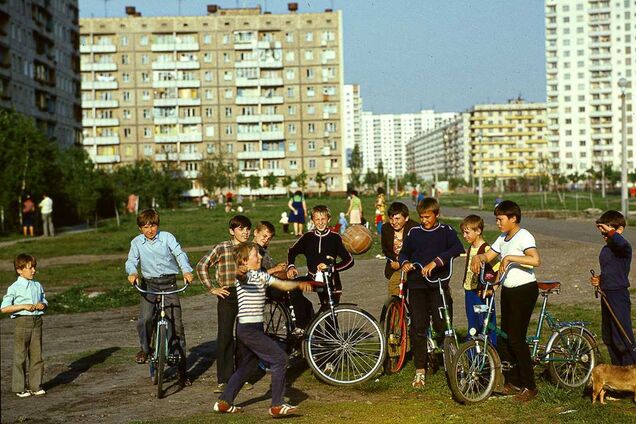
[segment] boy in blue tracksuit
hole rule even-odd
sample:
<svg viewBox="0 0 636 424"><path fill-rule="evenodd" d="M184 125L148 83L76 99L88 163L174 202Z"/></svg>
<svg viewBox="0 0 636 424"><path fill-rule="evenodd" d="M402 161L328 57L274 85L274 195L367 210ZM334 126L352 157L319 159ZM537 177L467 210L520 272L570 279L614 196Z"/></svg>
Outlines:
<svg viewBox="0 0 636 424"><path fill-rule="evenodd" d="M591 277L592 286L600 286L608 303L627 335L628 339L622 333L616 320L612 317L608 306L605 302L601 301L602 329L602 339L607 346L611 361L613 365L625 365L636 364L636 352L633 351L634 341L631 318L631 305L629 289L629 276L632 254L632 246L622 235L626 225L626 221L623 215L618 211L610 210L602 214L600 218L596 221L596 225L607 244L601 250L599 257L601 275Z"/></svg>
<svg viewBox="0 0 636 424"><path fill-rule="evenodd" d="M444 320L439 316L438 308L444 305L437 284L429 284L424 277L434 280L440 277L448 277L449 269L449 263L463 252L463 247L456 233L452 227L446 224L442 224L437 221L440 209L438 201L434 198L425 198L417 204L417 210L420 217L421 225L411 228L405 237L399 257L399 261L403 271L408 272L415 269L414 263L422 264L422 269L417 268L415 272L409 273L407 279L411 317L411 343L416 371L412 386L416 388L424 388L426 367L428 357L426 335L430 324L429 315L433 320L433 325L438 334L444 335ZM453 305L447 280L444 284L445 294L448 305ZM452 318L452 306L450 312Z"/></svg>

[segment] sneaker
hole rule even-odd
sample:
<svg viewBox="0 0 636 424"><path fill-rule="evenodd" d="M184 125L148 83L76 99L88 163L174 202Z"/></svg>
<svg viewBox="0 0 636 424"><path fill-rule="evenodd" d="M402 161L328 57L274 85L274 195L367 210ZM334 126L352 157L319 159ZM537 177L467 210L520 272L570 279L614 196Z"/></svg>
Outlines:
<svg viewBox="0 0 636 424"><path fill-rule="evenodd" d="M424 388L425 384L425 373L416 373L414 378L412 382L412 387L418 389Z"/></svg>
<svg viewBox="0 0 636 424"><path fill-rule="evenodd" d="M525 403L532 400L537 397L538 393L538 389L536 388L532 390L527 388L524 388L521 392L517 393L514 397L514 400L523 403Z"/></svg>
<svg viewBox="0 0 636 424"><path fill-rule="evenodd" d="M17 396L21 398L23 398L31 396L33 394L29 391L22 391L24 392L20 392L16 393Z"/></svg>
<svg viewBox="0 0 636 424"><path fill-rule="evenodd" d="M221 400L219 400L214 404L213 409L216 412L223 413L227 413L231 414L235 413L239 413L243 412L242 408L232 405L231 405L225 401Z"/></svg>
<svg viewBox="0 0 636 424"><path fill-rule="evenodd" d="M269 408L269 414L273 417L277 417L289 415L295 413L299 407L287 404L281 404L283 405L273 406Z"/></svg>
<svg viewBox="0 0 636 424"><path fill-rule="evenodd" d="M223 393L227 385L226 383L219 383L216 388L215 388L213 392L216 393Z"/></svg>
<svg viewBox="0 0 636 424"><path fill-rule="evenodd" d="M32 391L31 394L37 396L45 395L46 393L47 392L43 389L40 389L36 391Z"/></svg>
<svg viewBox="0 0 636 424"><path fill-rule="evenodd" d="M521 390L520 388L510 383L505 383L505 384L501 392L502 396L509 396L518 394Z"/></svg>
<svg viewBox="0 0 636 424"><path fill-rule="evenodd" d="M305 332L303 328L294 328L296 329L292 330L292 336L297 338L301 338L303 337Z"/></svg>
<svg viewBox="0 0 636 424"><path fill-rule="evenodd" d="M136 358L136 362L139 364L143 364L147 363L147 353L146 353L142 350L141 350L137 353Z"/></svg>

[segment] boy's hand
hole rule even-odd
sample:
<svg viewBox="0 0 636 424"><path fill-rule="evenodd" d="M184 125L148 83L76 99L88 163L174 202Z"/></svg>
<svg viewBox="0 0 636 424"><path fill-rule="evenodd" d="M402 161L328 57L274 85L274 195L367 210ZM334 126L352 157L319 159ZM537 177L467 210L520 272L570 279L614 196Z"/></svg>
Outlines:
<svg viewBox="0 0 636 424"><path fill-rule="evenodd" d="M606 236L610 231L614 229L614 228L606 224L604 224L598 223L600 224L596 224L597 228L598 228L602 235Z"/></svg>
<svg viewBox="0 0 636 424"><path fill-rule="evenodd" d="M407 272L408 272L414 269L414 265L413 264L409 262L405 262L402 266L402 271Z"/></svg>
<svg viewBox="0 0 636 424"><path fill-rule="evenodd" d="M327 269L327 265L323 263L319 263L321 264L318 264L317 269L318 271L322 271L326 269Z"/></svg>
<svg viewBox="0 0 636 424"><path fill-rule="evenodd" d="M230 293L228 289L224 287L221 287L217 288L210 288L209 293L218 297L222 299L224 299L230 295Z"/></svg>
<svg viewBox="0 0 636 424"><path fill-rule="evenodd" d="M35 310L37 310L41 311L45 309L46 309L46 305L43 303L40 302L33 306L35 306Z"/></svg>
<svg viewBox="0 0 636 424"><path fill-rule="evenodd" d="M437 267L437 264L433 261L423 267L421 272L423 276L428 277L430 276L433 270L433 269Z"/></svg>
<svg viewBox="0 0 636 424"><path fill-rule="evenodd" d="M134 285L138 283L138 275L136 274L132 274L127 277L128 281L131 285Z"/></svg>
<svg viewBox="0 0 636 424"><path fill-rule="evenodd" d="M590 278L590 282L592 286L597 287L600 285L601 277L600 275L595 275Z"/></svg>
<svg viewBox="0 0 636 424"><path fill-rule="evenodd" d="M191 284L193 280L193 274L189 272L187 272L183 274L184 281L188 284Z"/></svg>
<svg viewBox="0 0 636 424"><path fill-rule="evenodd" d="M313 291L313 287L310 283L306 282L299 282L298 285L298 289L301 290L306 293L308 292L312 292Z"/></svg>
<svg viewBox="0 0 636 424"><path fill-rule="evenodd" d="M502 273L506 271L508 267L511 263L511 261L508 256L502 259L500 263L499 273Z"/></svg>
<svg viewBox="0 0 636 424"><path fill-rule="evenodd" d="M32 312L36 310L36 305L34 304L24 304L25 308L23 308L27 311Z"/></svg>
<svg viewBox="0 0 636 424"><path fill-rule="evenodd" d="M287 276L289 279L293 279L297 277L298 276L298 272L296 268L295 267L291 267L291 268L287 270Z"/></svg>
<svg viewBox="0 0 636 424"><path fill-rule="evenodd" d="M470 266L471 271L476 274L480 272L483 263L481 258L480 256L482 255L475 255L471 261ZM500 264L500 268L502 267Z"/></svg>
<svg viewBox="0 0 636 424"><path fill-rule="evenodd" d="M390 261L390 265L391 269L395 270L399 270L400 269L400 265L399 262L395 261Z"/></svg>
<svg viewBox="0 0 636 424"><path fill-rule="evenodd" d="M286 262L282 262L275 265L274 269L274 273L277 273L284 272L287 266L287 264Z"/></svg>

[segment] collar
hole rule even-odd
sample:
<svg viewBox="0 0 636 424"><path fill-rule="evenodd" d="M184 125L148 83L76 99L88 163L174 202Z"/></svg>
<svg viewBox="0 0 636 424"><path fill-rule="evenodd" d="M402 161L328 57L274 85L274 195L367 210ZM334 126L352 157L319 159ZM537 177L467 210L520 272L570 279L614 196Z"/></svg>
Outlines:
<svg viewBox="0 0 636 424"><path fill-rule="evenodd" d="M159 239L160 230L158 230L157 233L153 239L148 239L145 235L141 234L141 235L143 239L142 243L150 242L154 242Z"/></svg>
<svg viewBox="0 0 636 424"><path fill-rule="evenodd" d="M430 229L428 229L424 228L423 224L421 224L419 225L422 230L424 231L431 232L436 230L441 227L439 226L441 225L438 221L435 226Z"/></svg>
<svg viewBox="0 0 636 424"><path fill-rule="evenodd" d="M22 284L31 284L29 283L36 281L33 279L30 280L18 275L18 277L16 281Z"/></svg>
<svg viewBox="0 0 636 424"><path fill-rule="evenodd" d="M323 232L321 232L317 229L314 230L315 235L319 237L323 237L329 234L330 230L327 226Z"/></svg>

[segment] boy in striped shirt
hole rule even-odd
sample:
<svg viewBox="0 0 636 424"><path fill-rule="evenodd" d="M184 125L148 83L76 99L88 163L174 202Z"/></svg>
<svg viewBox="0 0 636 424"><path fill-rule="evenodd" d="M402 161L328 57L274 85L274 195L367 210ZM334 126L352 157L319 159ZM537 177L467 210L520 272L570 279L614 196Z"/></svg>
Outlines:
<svg viewBox="0 0 636 424"><path fill-rule="evenodd" d="M241 412L241 408L234 406L233 402L240 390L253 372L254 362L259 359L269 364L272 376L272 401L269 413L274 417L292 414L298 408L284 403L285 377L288 357L284 350L273 340L264 334L263 321L264 306L266 298L265 293L267 287L273 287L286 291L299 289L310 292L312 285L308 282L282 281L261 270L261 262L262 258L257 244L252 242L244 242L235 247L234 254L237 267L246 266L248 271L245 278L236 281L238 304L238 323L236 332L237 338L242 344L243 349L241 362L229 381L223 392L214 406L214 410L221 413L234 413Z"/></svg>

